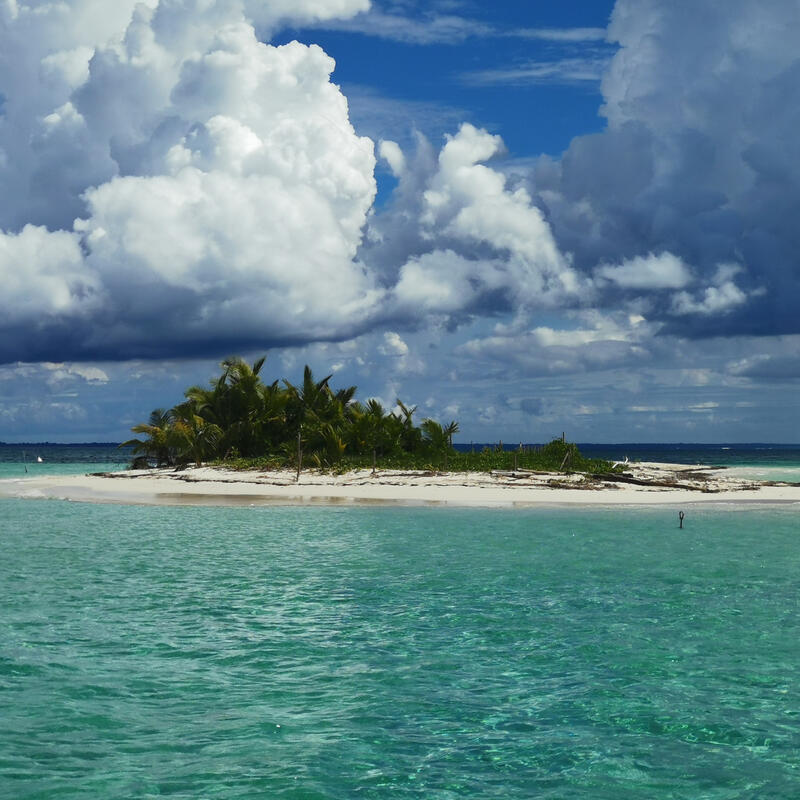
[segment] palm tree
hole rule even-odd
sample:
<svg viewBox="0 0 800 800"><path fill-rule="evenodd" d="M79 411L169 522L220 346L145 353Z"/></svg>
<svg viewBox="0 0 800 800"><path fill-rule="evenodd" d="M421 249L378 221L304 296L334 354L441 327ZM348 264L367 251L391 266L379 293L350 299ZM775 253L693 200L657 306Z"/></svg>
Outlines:
<svg viewBox="0 0 800 800"><path fill-rule="evenodd" d="M329 404L332 393L328 386L332 373L319 381L315 380L311 369L307 364L304 369L303 382L301 386L297 386L284 379L285 384L289 393L289 400L287 404L287 421L291 427L298 429L313 415L319 419L323 419L325 407Z"/></svg>
<svg viewBox="0 0 800 800"><path fill-rule="evenodd" d="M421 428L425 444L432 450L436 452L445 452L448 446L448 439L446 431L441 424L432 419L428 418L422 422Z"/></svg>
<svg viewBox="0 0 800 800"><path fill-rule="evenodd" d="M303 384L297 387L284 378L288 393L286 408L286 420L288 430L294 432L297 438L297 480L299 476L303 453L303 435L321 448L323 442L322 427L326 420L326 410L331 401L332 395L328 383L332 375L327 376L319 381L315 380L311 369L307 364L304 369Z"/></svg>
<svg viewBox="0 0 800 800"><path fill-rule="evenodd" d="M251 368L242 358L227 358L222 362L226 417L225 436L225 445L230 449L235 449L243 456L253 455L258 449L256 438L256 423L261 407L261 383L259 375L266 357L262 357L255 361Z"/></svg>
<svg viewBox="0 0 800 800"><path fill-rule="evenodd" d="M201 466L202 462L216 456L223 433L221 428L214 423L209 422L201 416L194 413L191 402L187 402L175 408L175 419L173 425L173 436L177 451L177 458L182 461L193 460L196 466Z"/></svg>
<svg viewBox="0 0 800 800"><path fill-rule="evenodd" d="M256 360L252 366L239 357L226 358L221 364L222 372L219 377L211 380L211 388L193 386L184 393L194 412L208 422L218 426L221 432L219 446L222 454L236 452L246 456L256 455L259 451L265 449L264 436L264 425L272 420L272 402L264 404L267 397L267 388L262 384L259 376L265 360L265 356ZM270 407L265 415L265 405ZM278 386L276 381L271 388Z"/></svg>
<svg viewBox="0 0 800 800"><path fill-rule="evenodd" d="M279 385L279 381L275 380L272 384L261 386L259 391L260 395L260 408L254 421L255 436L264 453L274 451L286 437L286 407L289 397L288 392Z"/></svg>
<svg viewBox="0 0 800 800"><path fill-rule="evenodd" d="M420 430L414 426L412 417L418 406L409 407L404 404L398 397L396 401L401 413L403 429L402 438L402 445L405 450L412 453L417 451L422 441L422 435Z"/></svg>
<svg viewBox="0 0 800 800"><path fill-rule="evenodd" d="M133 446L133 453L142 453L149 457L155 458L158 466L174 465L175 443L173 424L175 418L174 411L160 408L152 411L147 422L135 425L131 428L132 432L146 435L145 439L134 438L122 443L119 447Z"/></svg>
<svg viewBox="0 0 800 800"><path fill-rule="evenodd" d="M215 457L255 457L281 453L301 466L304 446L318 463L335 464L348 452L360 457L372 453L374 466L378 457L405 452L412 454L447 454L452 447L452 436L460 430L455 420L444 426L427 418L418 428L412 420L417 406L407 406L398 399L397 408L390 413L374 398L363 404L355 400L356 387L352 386L333 391L329 385L331 374L318 381L307 364L304 369L302 382L296 385L286 380L265 385L260 378L265 356L250 364L235 356L221 361L221 374L212 379L208 387L193 386L186 390L184 402L170 410L155 409L148 422L133 427L134 433L144 435L124 443L165 465L192 460L197 464Z"/></svg>
<svg viewBox="0 0 800 800"><path fill-rule="evenodd" d="M459 425L457 421L452 421L444 427L444 433L447 435L450 448L452 449L452 440L453 434L459 432Z"/></svg>

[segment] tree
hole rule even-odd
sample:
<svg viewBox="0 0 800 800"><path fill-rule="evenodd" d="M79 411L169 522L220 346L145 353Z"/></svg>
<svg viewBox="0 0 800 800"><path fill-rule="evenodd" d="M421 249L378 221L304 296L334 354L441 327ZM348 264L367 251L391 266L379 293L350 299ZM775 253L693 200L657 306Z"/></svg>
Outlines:
<svg viewBox="0 0 800 800"><path fill-rule="evenodd" d="M450 448L452 448L452 438L454 434L459 432L459 425L457 421L452 421L444 427L444 433L447 435Z"/></svg>
<svg viewBox="0 0 800 800"><path fill-rule="evenodd" d="M133 446L133 452L144 454L155 459L158 466L166 466L174 464L175 458L175 440L173 427L174 411L160 408L152 411L147 423L142 423L132 427L132 432L146 435L145 439L134 438L124 442L120 446Z"/></svg>
<svg viewBox="0 0 800 800"><path fill-rule="evenodd" d="M221 428L214 423L209 422L201 416L194 413L191 403L187 402L176 407L173 425L173 440L175 444L177 460L183 463L190 460L198 467L205 461L215 457L218 453L218 449L223 435Z"/></svg>
<svg viewBox="0 0 800 800"><path fill-rule="evenodd" d="M287 423L291 429L298 429L307 421L311 421L312 416L320 420L324 419L326 406L330 403L331 394L328 383L332 375L327 376L319 381L315 380L311 369L307 364L304 369L303 383L298 387L284 379L289 395L287 406Z"/></svg>
<svg viewBox="0 0 800 800"><path fill-rule="evenodd" d="M258 422L262 405L262 386L259 375L266 358L261 356L251 367L242 358L227 358L222 362L223 372L220 391L224 398L224 445L229 451L234 449L244 456L254 455L260 449L257 435L259 431Z"/></svg>
<svg viewBox="0 0 800 800"><path fill-rule="evenodd" d="M416 428L413 423L413 415L417 409L417 406L407 407L398 397L396 401L401 414L402 430L402 445L404 450L411 453L416 452L419 448L422 442L422 434L419 428Z"/></svg>
<svg viewBox="0 0 800 800"><path fill-rule="evenodd" d="M437 453L442 453L446 451L448 447L448 436L441 424L431 418L426 418L421 424L423 438L425 445L431 450Z"/></svg>
<svg viewBox="0 0 800 800"><path fill-rule="evenodd" d="M330 386L331 374L318 381L307 364L304 369L302 382L295 384L286 379L265 385L260 378L266 358L260 358L250 364L236 356L221 361L221 373L211 380L209 387L193 386L186 390L184 401L170 410L155 409L148 422L133 427L132 431L143 436L124 443L155 459L160 466L192 461L196 464L216 458L277 456L301 466L304 449L313 463L332 466L347 456L362 457L372 455L374 465L379 456L436 453L446 453L459 426L455 421L443 428L437 421L425 420L419 428L412 421L417 406L407 406L398 399L395 411L387 412L379 400L373 398L362 404L355 399L356 386L333 390Z"/></svg>

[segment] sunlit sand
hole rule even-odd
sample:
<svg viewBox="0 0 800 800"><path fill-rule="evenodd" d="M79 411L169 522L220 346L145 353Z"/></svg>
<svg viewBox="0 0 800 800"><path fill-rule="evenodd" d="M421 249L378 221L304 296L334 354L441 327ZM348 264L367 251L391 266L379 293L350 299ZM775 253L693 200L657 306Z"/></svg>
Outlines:
<svg viewBox="0 0 800 800"><path fill-rule="evenodd" d="M298 481L293 471L241 472L215 467L146 470L75 476L52 476L0 481L0 496L26 498L53 498L88 502L171 505L358 504L435 505L474 507L520 507L546 504L593 505L645 505L664 504L679 506L694 503L800 503L800 485L757 482L726 474L726 470L663 464L641 463L630 464L622 480L636 483L585 477L581 474L515 472L469 473L380 470L359 470L338 475L305 470Z"/></svg>

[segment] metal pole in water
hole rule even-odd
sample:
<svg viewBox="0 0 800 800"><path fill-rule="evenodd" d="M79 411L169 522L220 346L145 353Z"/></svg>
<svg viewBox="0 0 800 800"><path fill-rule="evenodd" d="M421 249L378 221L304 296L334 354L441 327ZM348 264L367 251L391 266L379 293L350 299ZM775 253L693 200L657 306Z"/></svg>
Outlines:
<svg viewBox="0 0 800 800"><path fill-rule="evenodd" d="M680 511L679 512L679 528L683 530L683 523L685 514L682 510Z"/></svg>

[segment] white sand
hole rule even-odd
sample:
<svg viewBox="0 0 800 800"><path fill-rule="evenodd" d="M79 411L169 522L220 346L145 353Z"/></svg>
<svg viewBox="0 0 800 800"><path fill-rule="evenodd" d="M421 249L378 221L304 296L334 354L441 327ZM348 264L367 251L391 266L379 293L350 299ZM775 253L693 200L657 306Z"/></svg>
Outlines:
<svg viewBox="0 0 800 800"><path fill-rule="evenodd" d="M240 472L208 467L167 470L128 471L101 476L52 476L0 481L0 497L51 498L107 503L176 505L349 504L387 504L492 507L523 507L535 505L685 505L691 503L800 503L800 485L766 485L726 475L724 470L638 463L627 466L628 473L635 478L675 481L685 488L643 486L606 482L587 483L580 475L569 476L539 473L433 473L381 470L374 476L368 469L336 476L312 471L303 472L298 483L293 472Z"/></svg>

